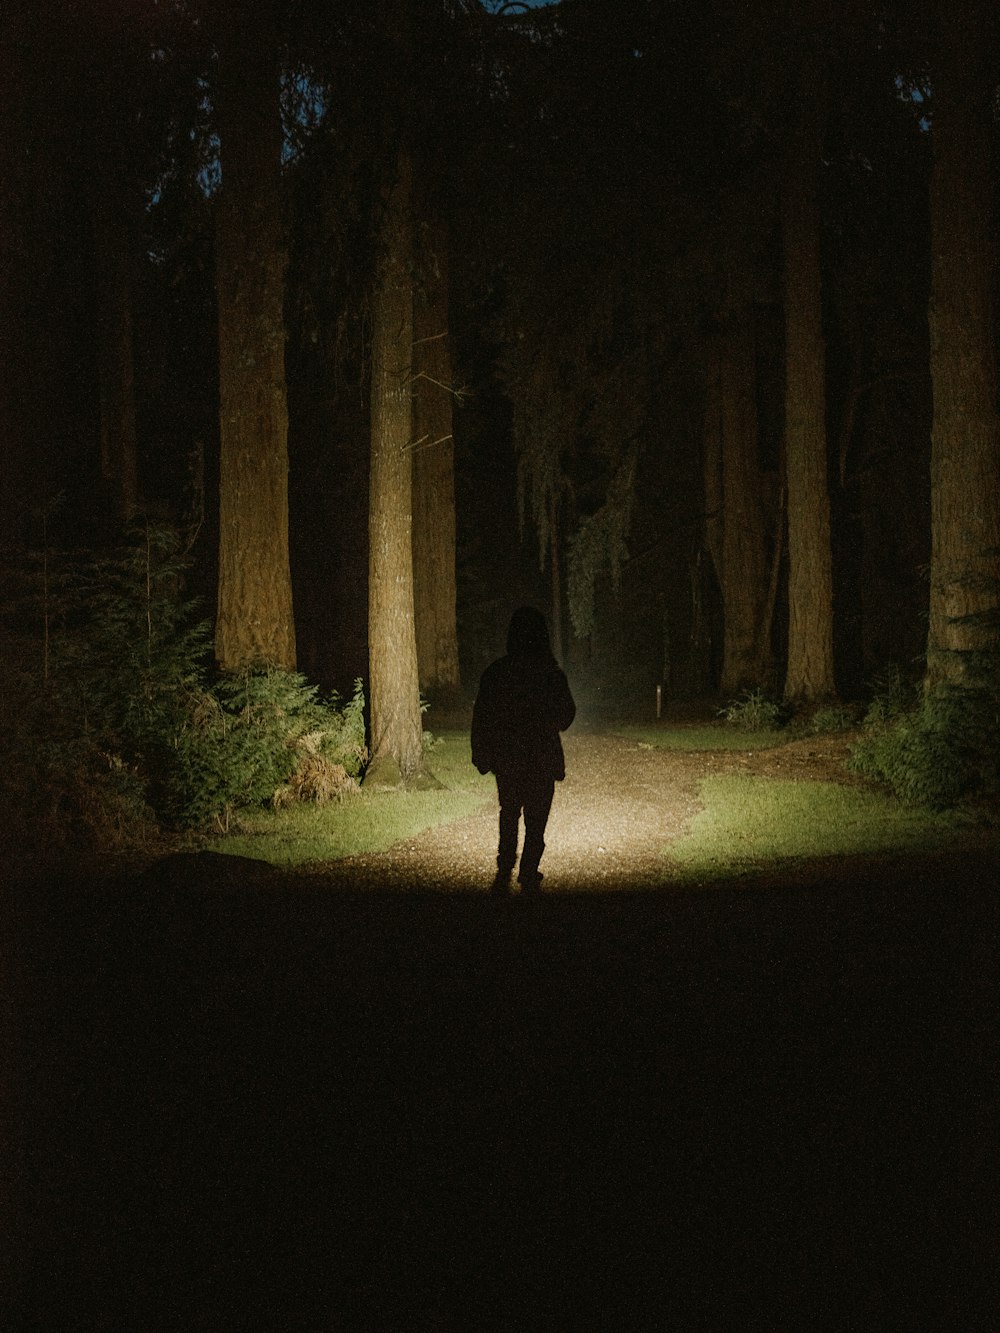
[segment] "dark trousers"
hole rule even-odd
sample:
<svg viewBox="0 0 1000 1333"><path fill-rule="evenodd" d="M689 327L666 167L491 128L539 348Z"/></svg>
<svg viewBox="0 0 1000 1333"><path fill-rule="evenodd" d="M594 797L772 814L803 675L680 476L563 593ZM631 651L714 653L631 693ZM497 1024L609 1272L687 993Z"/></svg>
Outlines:
<svg viewBox="0 0 1000 1333"><path fill-rule="evenodd" d="M513 870L517 857L520 816L524 815L525 837L520 862L518 878L523 882L537 879L539 863L545 846L544 834L554 795L554 779L530 772L510 772L496 775L500 809L499 818L499 846L497 860L498 873L505 876Z"/></svg>

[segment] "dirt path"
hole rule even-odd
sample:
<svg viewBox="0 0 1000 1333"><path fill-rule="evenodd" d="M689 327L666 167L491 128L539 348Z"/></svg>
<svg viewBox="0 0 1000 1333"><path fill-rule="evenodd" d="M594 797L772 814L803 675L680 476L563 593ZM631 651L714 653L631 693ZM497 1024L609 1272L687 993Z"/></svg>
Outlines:
<svg viewBox="0 0 1000 1333"><path fill-rule="evenodd" d="M700 810L699 784L706 775L737 773L791 779L853 781L844 764L849 743L842 738L816 737L763 752L688 752L655 748L616 735L573 731L565 739L567 778L557 786L543 864L546 891L624 886L635 888L664 880L663 849L682 836L690 819ZM338 882L371 883L386 887L440 888L449 890L487 888L493 873L497 831L496 799L490 799L477 814L400 843L385 853L354 857L310 869Z"/></svg>

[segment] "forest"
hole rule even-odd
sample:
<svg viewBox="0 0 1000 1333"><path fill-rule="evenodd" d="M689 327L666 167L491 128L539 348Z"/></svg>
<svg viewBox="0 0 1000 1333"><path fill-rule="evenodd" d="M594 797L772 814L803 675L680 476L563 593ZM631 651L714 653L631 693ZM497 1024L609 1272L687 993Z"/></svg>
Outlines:
<svg viewBox="0 0 1000 1333"><path fill-rule="evenodd" d="M52 761L81 773L150 774L183 767L163 807L195 819L189 788L234 717L278 697L309 737L330 697L346 771L413 781L423 769L422 709L468 703L516 605L538 604L584 708L649 713L657 686L666 700L767 698L791 714L838 702L862 708L887 680L905 683L924 712L923 766L965 763L964 786L995 782L1000 621L1000 450L996 327L998 22L986 0L765 0L567 0L535 4L469 0L71 0L58 4L5 4L2 164L2 645L8 771Z"/></svg>
<svg viewBox="0 0 1000 1333"><path fill-rule="evenodd" d="M996 1327L1000 750L1000 410L997 363L1000 7L996 0L0 0L0 1327L21 1330L585 1333L589 1330L983 1330ZM541 609L577 705L561 768L536 784L533 864L515 889L497 848L499 785L470 758L473 699L518 607Z"/></svg>

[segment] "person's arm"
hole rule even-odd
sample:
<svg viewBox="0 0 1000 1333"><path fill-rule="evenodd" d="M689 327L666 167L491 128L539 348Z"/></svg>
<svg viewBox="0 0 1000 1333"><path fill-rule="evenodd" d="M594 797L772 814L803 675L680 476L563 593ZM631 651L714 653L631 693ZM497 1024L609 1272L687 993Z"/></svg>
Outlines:
<svg viewBox="0 0 1000 1333"><path fill-rule="evenodd" d="M473 764L481 774L487 774L494 766L494 726L492 696L489 679L484 674L474 703L471 726L471 758Z"/></svg>

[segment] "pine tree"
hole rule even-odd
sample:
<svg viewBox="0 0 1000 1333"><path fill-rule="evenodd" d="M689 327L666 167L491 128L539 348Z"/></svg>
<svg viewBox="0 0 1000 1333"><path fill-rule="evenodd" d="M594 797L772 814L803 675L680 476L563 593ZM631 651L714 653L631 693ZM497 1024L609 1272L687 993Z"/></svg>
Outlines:
<svg viewBox="0 0 1000 1333"><path fill-rule="evenodd" d="M449 249L447 224L431 202L422 211L422 281L415 287L413 321L413 536L414 604L420 688L439 697L457 694L460 684L456 615L456 538L452 370L449 327Z"/></svg>
<svg viewBox="0 0 1000 1333"><path fill-rule="evenodd" d="M784 694L791 703L811 703L834 696L832 564L826 440L826 355L823 331L818 175L821 158L818 112L811 82L804 74L801 83L803 93L802 124L790 137L782 188L781 212L785 330L785 451L788 523L788 658Z"/></svg>
<svg viewBox="0 0 1000 1333"><path fill-rule="evenodd" d="M1000 423L997 407L993 190L990 145L991 102L995 82L987 59L988 6L969 0L939 25L932 76L933 102L931 208L932 241L931 346L933 409L931 468L932 539L927 684L973 687L988 664L996 669L1000 635Z"/></svg>
<svg viewBox="0 0 1000 1333"><path fill-rule="evenodd" d="M763 473L760 466L756 396L755 343L750 312L731 313L722 332L711 342L705 430L706 537L722 596L724 621L720 693L730 698L747 689L759 689L768 681L771 665L770 637L773 601L770 595L768 515Z"/></svg>
<svg viewBox="0 0 1000 1333"><path fill-rule="evenodd" d="M392 784L413 779L422 769L422 737L413 597L411 416L413 319L412 266L412 168L408 151L398 151L394 179L389 183L379 238L379 256L372 311L371 426L369 509L369 688L371 719L371 762L365 779L369 784Z"/></svg>
<svg viewBox="0 0 1000 1333"><path fill-rule="evenodd" d="M216 274L218 304L220 430L219 573L215 645L218 664L228 670L263 662L293 671L296 657L288 541L288 469L283 300L285 259L280 208L281 123L279 114L277 44L274 32L262 16L256 25L244 14L240 25L226 26L220 48L217 105L223 180L217 205Z"/></svg>

